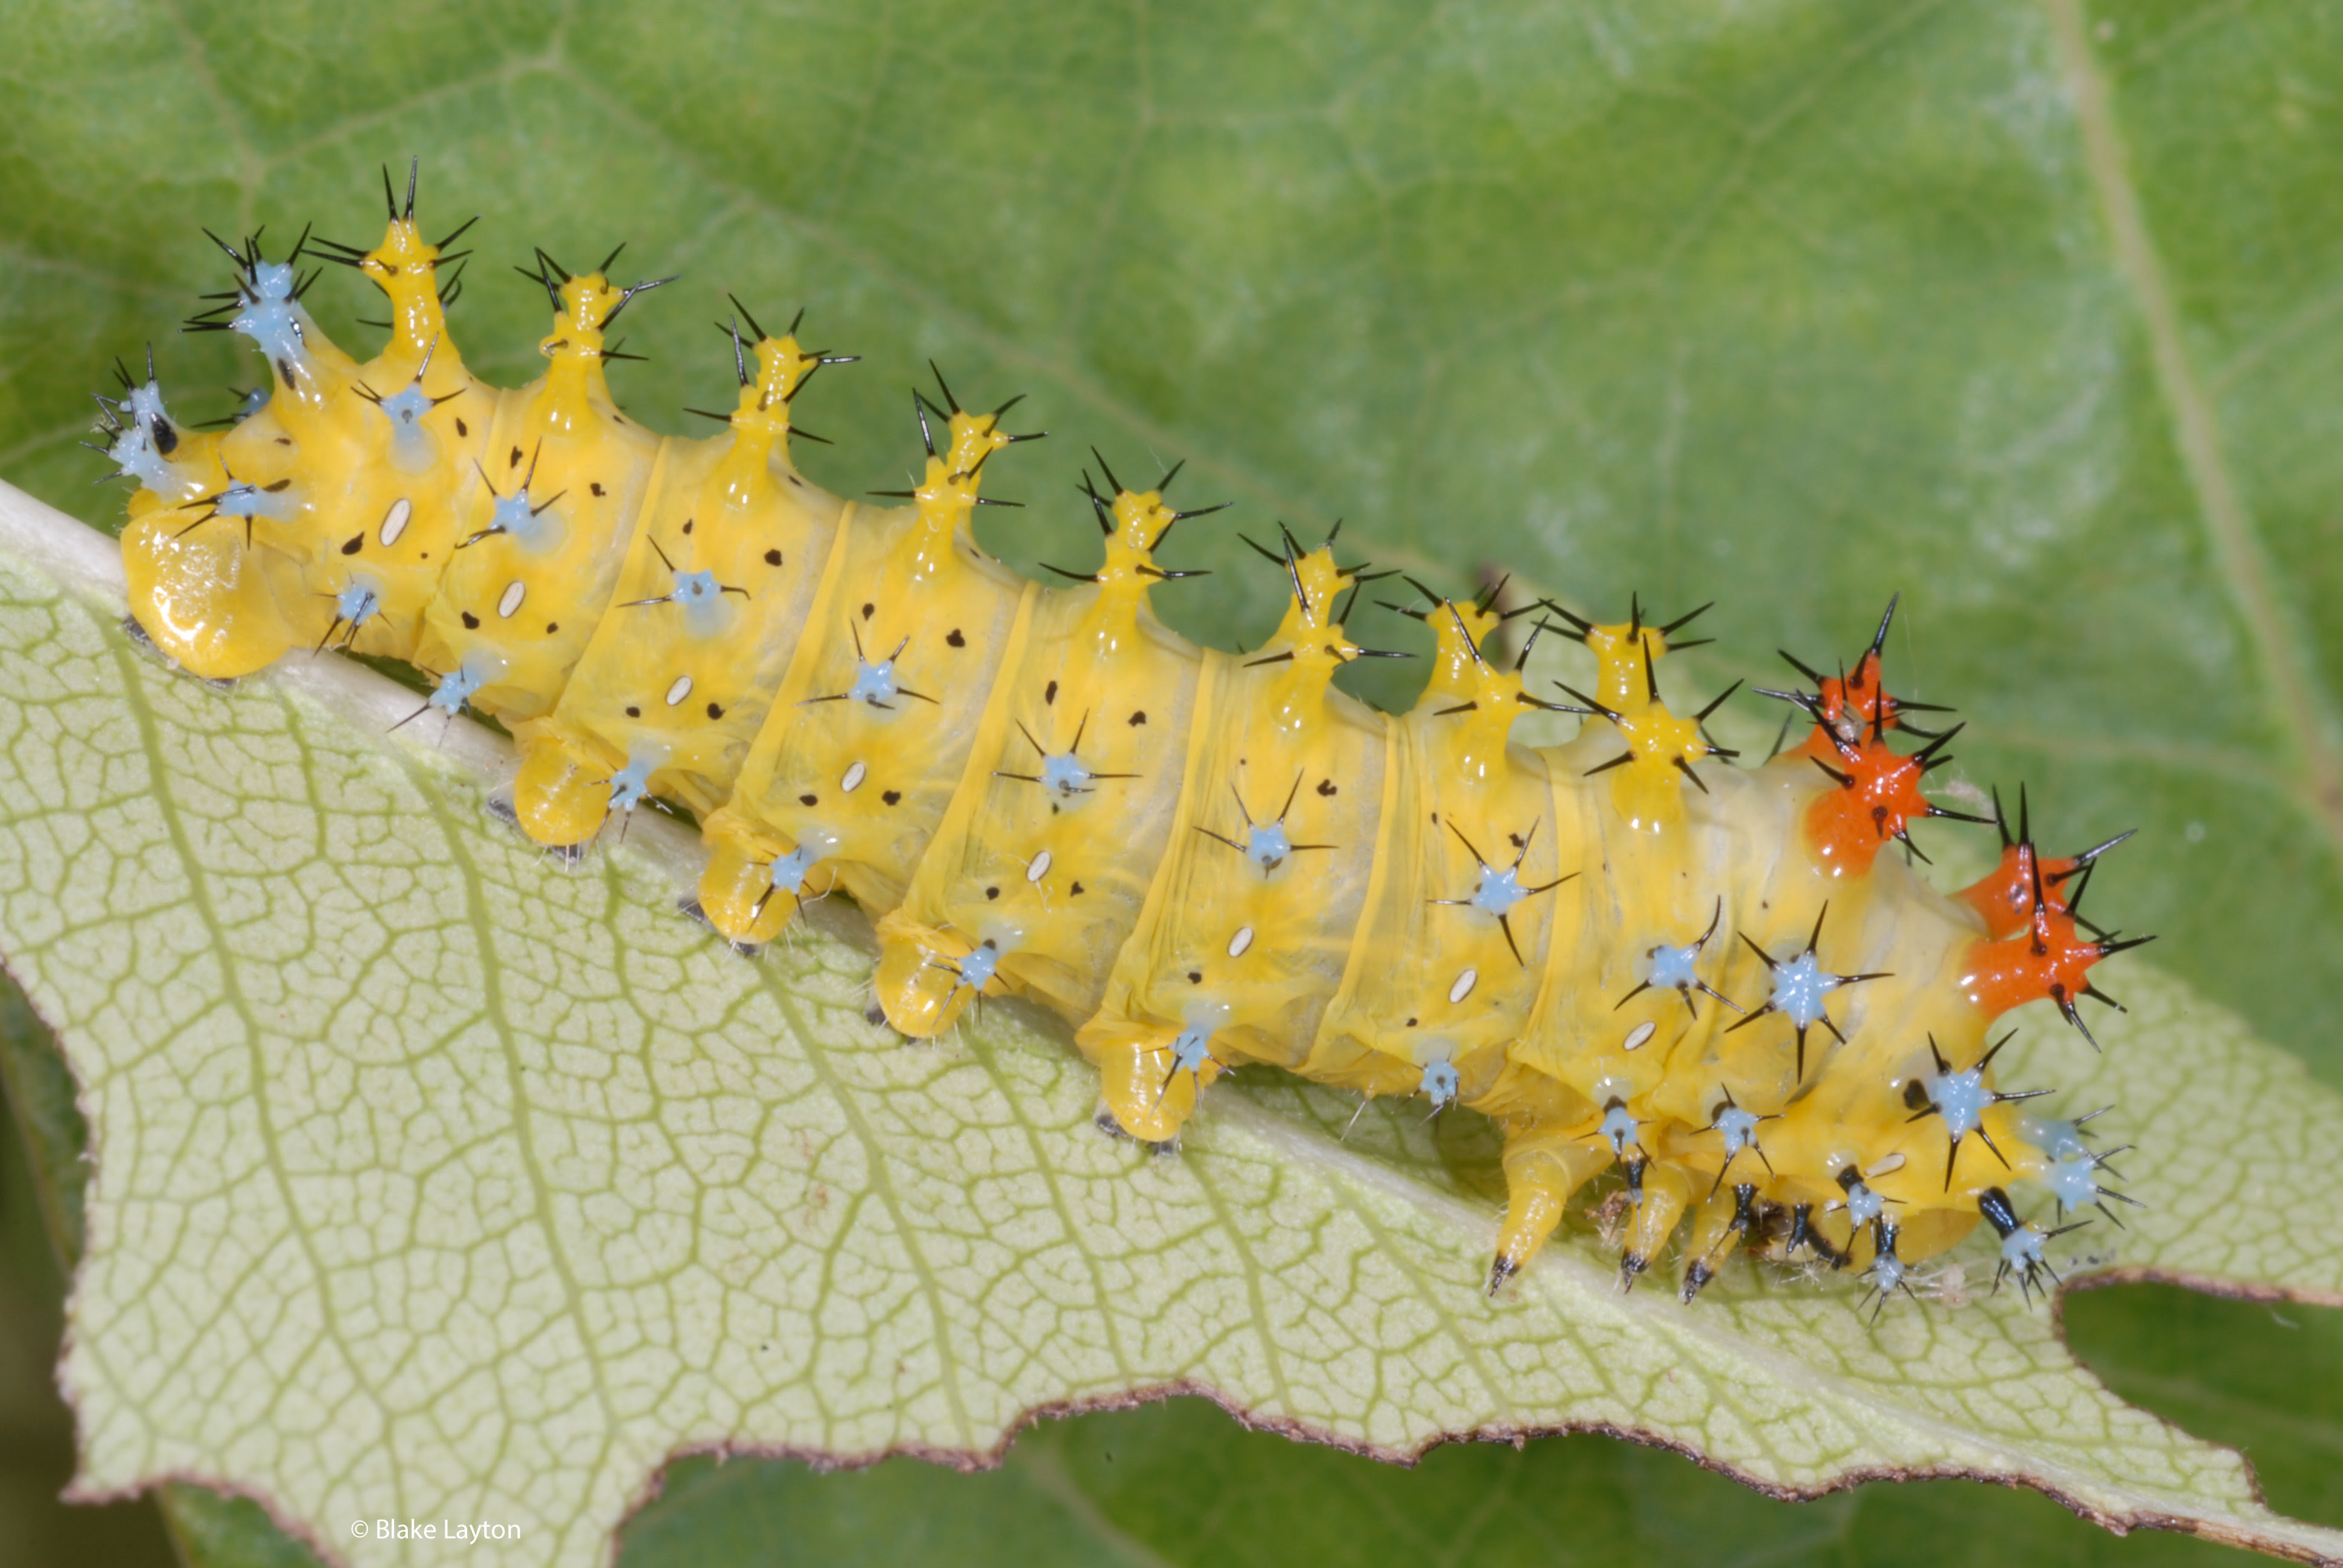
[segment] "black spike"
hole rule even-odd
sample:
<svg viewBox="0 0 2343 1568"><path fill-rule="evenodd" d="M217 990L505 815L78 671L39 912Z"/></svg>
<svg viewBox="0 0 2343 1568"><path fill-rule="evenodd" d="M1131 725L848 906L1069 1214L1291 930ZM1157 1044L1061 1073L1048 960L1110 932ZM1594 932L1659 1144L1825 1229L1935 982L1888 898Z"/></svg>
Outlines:
<svg viewBox="0 0 2343 1568"><path fill-rule="evenodd" d="M1778 656L1819 688L1825 678L1798 658L1785 650L1776 648Z"/></svg>
<svg viewBox="0 0 2343 1568"><path fill-rule="evenodd" d="M1714 606L1715 601L1712 600L1702 605L1670 623L1657 628L1664 638L1671 636L1675 630L1695 619Z"/></svg>
<svg viewBox="0 0 2343 1568"><path fill-rule="evenodd" d="M1698 712L1695 717L1697 722L1704 722L1716 711L1741 686L1742 682L1737 679L1708 705Z"/></svg>
<svg viewBox="0 0 2343 1568"><path fill-rule="evenodd" d="M1892 595L1869 648L1869 652L1875 655L1881 653L1900 599L1900 591Z"/></svg>

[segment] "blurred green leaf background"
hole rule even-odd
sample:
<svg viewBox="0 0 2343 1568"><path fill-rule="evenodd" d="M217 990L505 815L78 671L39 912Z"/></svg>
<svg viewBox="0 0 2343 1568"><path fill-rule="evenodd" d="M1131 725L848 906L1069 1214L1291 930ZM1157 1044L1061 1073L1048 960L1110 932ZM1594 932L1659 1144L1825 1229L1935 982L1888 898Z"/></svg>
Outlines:
<svg viewBox="0 0 2343 1568"><path fill-rule="evenodd" d="M17 0L0 13L0 474L104 527L121 504L78 447L108 365L150 340L182 417L222 415L253 371L225 340L174 331L226 272L199 230L374 238L380 165L420 156L429 222L484 215L454 327L476 371L508 383L529 376L544 297L507 270L538 245L577 267L628 240L619 272L682 278L630 312L621 399L663 429L727 385L723 293L864 363L828 373L807 399L803 467L841 495L899 484L916 447L907 390L931 357L971 404L1020 394L1053 439L1007 460L987 538L1011 560L1081 565L1088 525L1071 487L1092 444L1129 480L1188 458L1179 499L1238 504L1184 532L1180 562L1217 572L1163 598L1168 619L1222 647L1265 633L1282 591L1235 538L1286 521L1452 590L1503 569L1579 608L1716 604L1702 680L1782 683L1776 647L1819 664L1857 648L1892 591L1907 595L1890 657L1913 695L1963 709L1962 779L2026 785L2054 845L2143 829L2094 888L2098 918L2165 937L2150 954L2343 1088L2343 7L2319 0L1866 4L1061 5L400 6ZM779 1462L687 1462L626 1537L628 1568L673 1562L2199 1562L2234 1553L2171 1537L2107 1538L2041 1498L1944 1482L1781 1505L1667 1455L1592 1436L1436 1453L1411 1473L1242 1431L1208 1405L1184 1402L1042 1425L993 1474L964 1478L904 1461L832 1477ZM2335 1313L2128 1287L2066 1302L2076 1344L2120 1392L2253 1455L2279 1509L2343 1523L2343 1330ZM6 1088L28 1150L0 1158L0 1535L38 1563L168 1561L154 1505L61 1509L70 1429L49 1379L80 1174L68 1086L29 1019L9 1018ZM170 1526L196 1562L275 1562L257 1509L174 1492ZM335 271L310 297L329 331L370 347L363 285ZM1404 643L1406 623L1363 611L1372 640ZM1371 696L1402 703L1414 677L1385 668Z"/></svg>

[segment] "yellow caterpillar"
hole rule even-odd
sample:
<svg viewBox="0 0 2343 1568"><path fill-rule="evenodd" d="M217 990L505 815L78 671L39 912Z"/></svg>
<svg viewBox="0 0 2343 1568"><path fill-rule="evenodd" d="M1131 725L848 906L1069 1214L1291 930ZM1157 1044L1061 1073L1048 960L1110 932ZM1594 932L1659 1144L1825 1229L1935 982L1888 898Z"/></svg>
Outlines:
<svg viewBox="0 0 2343 1568"><path fill-rule="evenodd" d="M1069 588L1042 589L983 554L970 529L987 465L1012 441L1000 417L918 398L926 470L897 508L838 500L803 480L789 462L790 403L830 357L736 323L737 403L722 433L698 442L653 434L619 413L605 384L606 329L642 290L537 260L554 313L540 379L508 391L472 379L447 330L435 246L386 184L389 226L371 251L307 240L284 262L235 248L236 296L201 323L252 337L271 367L270 390L222 435L174 424L151 374L108 407L107 455L139 484L122 538L134 616L158 648L199 676L229 678L328 644L413 662L436 683L420 714L493 713L518 741L514 813L536 842L574 852L653 796L699 812L710 852L699 902L715 930L743 948L771 940L806 900L842 888L879 918L878 1003L902 1033L932 1036L985 995L1024 994L1064 1015L1101 1075L1104 1121L1145 1141L1174 1141L1218 1074L1259 1062L1357 1091L1482 1111L1503 1127L1509 1206L1490 1278L1494 1291L1540 1248L1582 1187L1617 1166L1621 1278L1632 1284L1690 1220L1679 1256L1687 1300L1738 1251L1856 1269L1881 1300L1984 1220L2026 1291L2049 1269L2044 1227L2019 1217L2007 1189L2030 1181L2064 1211L2119 1197L2076 1123L2035 1117L1993 1081L1995 1019L2044 999L2075 1022L2096 961L2129 945L2074 912L2101 846L2064 860L2037 855L2022 819L1993 877L1946 898L1879 849L1936 808L1921 788L1955 731L1923 732L1880 682L1885 625L1850 672L1781 696L1814 721L1804 743L1755 769L1735 768L1701 727L1661 700L1655 670L1686 622L1595 624L1539 603L1595 655L1595 689L1542 698L1485 650L1501 618L1491 603L1419 592L1436 648L1429 687L1412 712L1385 717L1330 684L1363 648L1344 629L1365 578L1325 546L1266 548L1292 596L1276 635L1247 655L1194 648L1153 617L1159 551L1182 518L1155 487L1090 489L1106 558ZM362 366L325 339L298 301L303 250L358 269L390 297L390 341ZM1574 741L1534 752L1511 743L1515 719L1542 707L1586 716Z"/></svg>

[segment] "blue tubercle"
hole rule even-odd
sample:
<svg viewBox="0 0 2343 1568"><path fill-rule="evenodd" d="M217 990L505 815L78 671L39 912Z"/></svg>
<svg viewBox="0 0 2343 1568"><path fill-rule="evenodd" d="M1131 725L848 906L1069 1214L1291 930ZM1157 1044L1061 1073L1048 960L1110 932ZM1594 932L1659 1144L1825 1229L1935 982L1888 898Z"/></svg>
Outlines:
<svg viewBox="0 0 2343 1568"><path fill-rule="evenodd" d="M1292 843L1282 823L1255 824L1249 829L1246 855L1266 876L1278 869L1292 853Z"/></svg>
<svg viewBox="0 0 2343 1568"><path fill-rule="evenodd" d="M1755 1131L1761 1119L1757 1114L1741 1107L1729 1105L1715 1114L1713 1126L1723 1135L1727 1163L1745 1148L1754 1147Z"/></svg>
<svg viewBox="0 0 2343 1568"><path fill-rule="evenodd" d="M1423 1068L1419 1091L1430 1100L1435 1113L1455 1102L1461 1087L1460 1075L1453 1063L1443 1060L1427 1063Z"/></svg>
<svg viewBox="0 0 2343 1568"><path fill-rule="evenodd" d="M1842 1183L1846 1194L1845 1204L1850 1220L1857 1230L1877 1218L1884 1211L1885 1200L1860 1179L1843 1179Z"/></svg>
<svg viewBox="0 0 2343 1568"><path fill-rule="evenodd" d="M298 506L288 490L272 491L241 481L231 483L215 498L213 503L216 515L236 518L264 518L281 520L293 515Z"/></svg>
<svg viewBox="0 0 2343 1568"><path fill-rule="evenodd" d="M1210 1049L1211 1030L1191 1024L1182 1030L1172 1040L1170 1047L1173 1059L1173 1073L1182 1070L1200 1074L1203 1064L1212 1060Z"/></svg>
<svg viewBox="0 0 2343 1568"><path fill-rule="evenodd" d="M304 339L306 313L294 297L297 285L295 267L288 262L256 261L244 286L242 308L227 322L231 330L251 337L279 373L309 374L309 356Z"/></svg>
<svg viewBox="0 0 2343 1568"><path fill-rule="evenodd" d="M551 508L551 500L533 508L526 485L513 494L496 498L488 533L504 533L533 554L546 554L558 548L566 536L566 528Z"/></svg>
<svg viewBox="0 0 2343 1568"><path fill-rule="evenodd" d="M1862 1276L1883 1299L1905 1282L1909 1269L1895 1253L1896 1232L1893 1227L1883 1226L1876 1240L1878 1243L1875 1257Z"/></svg>
<svg viewBox="0 0 2343 1568"><path fill-rule="evenodd" d="M2097 1201L2103 1193L2097 1179L2099 1160L2087 1153L2082 1155L2056 1161L2034 1180L2066 1208L2079 1208Z"/></svg>
<svg viewBox="0 0 2343 1568"><path fill-rule="evenodd" d="M162 397L155 393L155 381L136 387L122 402L122 413L130 416L105 453L122 472L166 499L180 499L191 487L178 476L178 467L162 454L162 445L157 438L157 429L175 429L162 418ZM142 390L155 395L155 413L149 416L137 398Z"/></svg>
<svg viewBox="0 0 2343 1568"><path fill-rule="evenodd" d="M166 454L176 447L177 438L176 429L166 412L157 381L152 378L145 383L129 387L117 407L129 422L147 428L158 449Z"/></svg>
<svg viewBox="0 0 2343 1568"><path fill-rule="evenodd" d="M630 753L627 764L610 778L608 809L613 812L632 810L642 802L647 794L649 778L658 764L659 757L654 749L637 749Z"/></svg>
<svg viewBox="0 0 2343 1568"><path fill-rule="evenodd" d="M114 407L122 427L106 453L122 473L137 479L145 487L170 500L185 499L196 487L169 459L168 453L177 447L177 432L165 410L158 385L152 380L131 387Z"/></svg>
<svg viewBox="0 0 2343 1568"><path fill-rule="evenodd" d="M1982 1064L1958 1072L1938 1072L1923 1081L1935 1110L1941 1115L1951 1136L1956 1141L1981 1127L1983 1111L1996 1101L1996 1093L1983 1083L1984 1071Z"/></svg>
<svg viewBox="0 0 2343 1568"><path fill-rule="evenodd" d="M1624 1103L1615 1099L1609 1103L1598 1131L1598 1137L1610 1144L1616 1158L1624 1158L1624 1150L1630 1143L1639 1144L1639 1124L1627 1110Z"/></svg>
<svg viewBox="0 0 2343 1568"><path fill-rule="evenodd" d="M1778 961L1771 970L1770 1006L1785 1015L1801 1030L1812 1028L1825 1018L1825 998L1843 982L1840 977L1824 970L1811 948L1791 959Z"/></svg>
<svg viewBox="0 0 2343 1568"><path fill-rule="evenodd" d="M1682 946L1659 945L1651 950L1648 982L1654 988L1692 989L1699 985L1696 967L1702 944L1694 942Z"/></svg>
<svg viewBox="0 0 2343 1568"><path fill-rule="evenodd" d="M2039 1275L2046 1272L2055 1281L2058 1276L2046 1261L2046 1246L2050 1234L2018 1218L2007 1193L1999 1188L1988 1188L1978 1196L1978 1210L2000 1238L2000 1261L1996 1276L1996 1289L2012 1271L2018 1275L2022 1291L2030 1298Z"/></svg>
<svg viewBox="0 0 2343 1568"><path fill-rule="evenodd" d="M377 584L363 578L355 578L337 593L335 603L337 621L347 624L350 636L354 638L357 631L380 610L381 594Z"/></svg>
<svg viewBox="0 0 2343 1568"><path fill-rule="evenodd" d="M2018 1131L2021 1140L2055 1160L2070 1160L2088 1155L2090 1151L2083 1138L2078 1124L2072 1121L2027 1116L2020 1120Z"/></svg>
<svg viewBox="0 0 2343 1568"><path fill-rule="evenodd" d="M2022 1224L2003 1237L2000 1245L2000 1254L2004 1265L2022 1274L2028 1275L2046 1265L2045 1251L2046 1240L2046 1234L2030 1224Z"/></svg>
<svg viewBox="0 0 2343 1568"><path fill-rule="evenodd" d="M452 718L461 712L495 673L495 656L477 650L466 655L456 668L443 675L428 699L428 706L441 710Z"/></svg>
<svg viewBox="0 0 2343 1568"><path fill-rule="evenodd" d="M769 879L773 887L801 898L806 878L820 857L810 843L801 843L785 854L778 857L770 863Z"/></svg>
<svg viewBox="0 0 2343 1568"><path fill-rule="evenodd" d="M422 421L434 406L433 400L423 392L419 375L407 388L380 401L378 407L391 423L392 438L389 457L392 467L405 473L427 472L437 458L437 440Z"/></svg>
<svg viewBox="0 0 2343 1568"><path fill-rule="evenodd" d="M1518 868L1510 866L1495 869L1484 865L1481 868L1482 878L1470 900L1473 908L1503 918L1516 903L1532 895L1520 885Z"/></svg>
<svg viewBox="0 0 2343 1568"><path fill-rule="evenodd" d="M1042 760L1041 779L1043 787L1061 799L1069 800L1091 793L1094 774L1071 752L1045 756Z"/></svg>
<svg viewBox="0 0 2343 1568"><path fill-rule="evenodd" d="M851 699L876 707L888 707L898 693L895 674L895 659L890 657L875 662L865 660L859 663L855 680L848 694Z"/></svg>
<svg viewBox="0 0 2343 1568"><path fill-rule="evenodd" d="M728 618L724 613L723 590L711 570L677 571L671 598L684 609L688 634L703 640L722 633Z"/></svg>
<svg viewBox="0 0 2343 1568"><path fill-rule="evenodd" d="M982 940L970 952L959 960L955 990L964 985L980 993L995 979L1001 955L994 941L989 938Z"/></svg>

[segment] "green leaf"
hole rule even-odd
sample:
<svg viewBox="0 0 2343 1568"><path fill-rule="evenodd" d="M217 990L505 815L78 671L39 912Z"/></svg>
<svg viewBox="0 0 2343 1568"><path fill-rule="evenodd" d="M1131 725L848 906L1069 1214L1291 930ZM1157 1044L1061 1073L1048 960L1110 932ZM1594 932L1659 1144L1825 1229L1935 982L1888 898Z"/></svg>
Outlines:
<svg viewBox="0 0 2343 1568"><path fill-rule="evenodd" d="M1002 1008L964 1040L908 1049L862 1018L870 954L851 917L827 918L792 949L749 964L675 912L695 846L661 824L565 877L484 809L501 743L470 728L439 746L381 734L413 696L348 662L321 659L224 693L170 673L135 651L115 618L58 588L109 588L111 542L25 500L0 527L0 662L15 699L0 715L0 948L60 1037L86 1101L99 1177L63 1378L83 1417L82 1491L106 1494L169 1476L250 1491L356 1562L397 1560L381 1521L484 1522L517 1561L593 1562L666 1455L692 1448L988 1461L1031 1413L1203 1389L1257 1422L1397 1459L1444 1439L1594 1428L1642 1434L1787 1493L1875 1473L2021 1480L2112 1524L2154 1522L2298 1554L2343 1551L2343 1536L2268 1513L2237 1458L2119 1403L2072 1362L2046 1313L1956 1267L1932 1285L1949 1306L1870 1319L1855 1294L1740 1274L1696 1310L1655 1291L1624 1297L1592 1241L1555 1247L1512 1302L1483 1297L1495 1151L1485 1123L1451 1135L1389 1107L1348 1138L1342 1098L1284 1081L1223 1096L1176 1160L1097 1132L1092 1076L1055 1029ZM2145 972L2103 1058L2064 1028L2026 1039L2011 1071L2119 1100L2158 1160L2137 1181L2150 1206L2119 1246L2128 1269L2343 1299L2343 1172L2298 1158L2343 1141L2343 1100L2175 983Z"/></svg>
<svg viewBox="0 0 2343 1568"><path fill-rule="evenodd" d="M455 319L474 366L508 381L527 373L542 304L498 271L533 243L580 256L629 236L647 273L685 272L643 315L621 391L663 427L723 375L686 290L729 287L776 316L799 302L865 362L816 391L814 473L843 494L896 482L911 439L901 388L931 354L961 387L1026 392L1068 450L1030 449L1004 488L1037 503L994 538L1015 559L1059 554L1080 518L1048 505L1091 440L1119 465L1186 457L1198 499L1238 498L1238 527L1348 519L1363 549L1453 585L1489 563L1585 607L1719 598L1714 689L1782 645L1813 661L1850 648L1892 588L1909 590L1895 655L1928 697L1963 706L1967 777L2027 781L2054 842L2143 827L2092 894L2105 918L2164 933L2157 960L2342 1085L2331 960L2343 937L2336 689L2343 668L2333 503L2343 465L2328 411L2343 358L2336 109L2343 35L2330 3L1750 7L1540 5L1182 8L905 6L827 15L709 5L344 8L61 1L0 15L0 69L12 106L0 159L0 472L100 523L116 515L76 438L99 366L151 337L188 413L225 411L198 389L249 377L223 344L169 331L219 273L195 226L363 234L376 164L422 153L428 210L484 218L476 275ZM1197 524L1184 561L1221 572L1169 608L1207 640L1259 636L1273 604L1229 533ZM373 303L330 277L317 297L337 337Z"/></svg>

